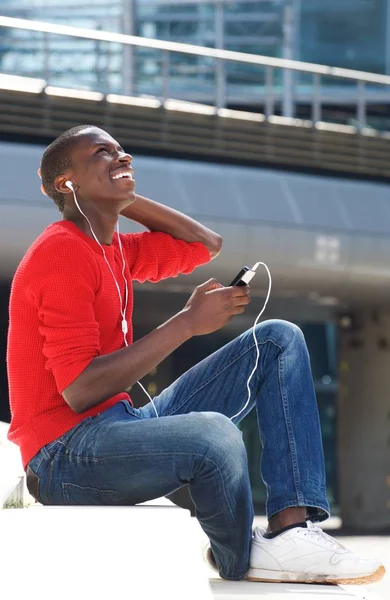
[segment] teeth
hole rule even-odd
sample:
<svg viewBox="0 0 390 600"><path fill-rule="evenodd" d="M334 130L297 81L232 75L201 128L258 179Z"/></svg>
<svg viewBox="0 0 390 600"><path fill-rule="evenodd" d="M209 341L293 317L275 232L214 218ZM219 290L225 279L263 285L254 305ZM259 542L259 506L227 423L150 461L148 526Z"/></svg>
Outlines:
<svg viewBox="0 0 390 600"><path fill-rule="evenodd" d="M121 173L119 173L119 174L112 177L111 178L111 179L116 180L122 178L128 178L132 179L132 177L131 173L123 172Z"/></svg>

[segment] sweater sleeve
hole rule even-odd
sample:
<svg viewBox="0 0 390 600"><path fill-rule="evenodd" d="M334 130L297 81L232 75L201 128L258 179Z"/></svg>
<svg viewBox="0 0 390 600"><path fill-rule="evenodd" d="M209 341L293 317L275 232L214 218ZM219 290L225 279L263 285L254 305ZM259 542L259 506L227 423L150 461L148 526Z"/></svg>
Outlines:
<svg viewBox="0 0 390 600"><path fill-rule="evenodd" d="M84 274L75 270L55 270L41 279L35 279L28 287L26 291L27 297L37 310L39 322L39 332L43 340L43 352L45 359L45 368L53 373L59 394L74 381L88 365L92 359L100 354L99 326L95 318L93 306L95 295L93 280L93 275Z"/></svg>
<svg viewBox="0 0 390 600"><path fill-rule="evenodd" d="M121 238L129 263L132 278L141 283L145 281L155 282L182 274L189 274L197 267L210 261L211 259L210 253L204 244L197 242L188 243L182 240L176 239L168 234L161 232L143 232L132 234L123 234Z"/></svg>

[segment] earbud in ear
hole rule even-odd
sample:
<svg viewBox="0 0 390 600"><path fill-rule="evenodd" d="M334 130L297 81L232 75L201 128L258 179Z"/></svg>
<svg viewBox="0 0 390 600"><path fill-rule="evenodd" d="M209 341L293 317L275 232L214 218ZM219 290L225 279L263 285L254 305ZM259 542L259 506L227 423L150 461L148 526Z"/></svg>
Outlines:
<svg viewBox="0 0 390 600"><path fill-rule="evenodd" d="M67 187L72 190L73 190L73 183L71 181L67 180L65 183L66 187Z"/></svg>

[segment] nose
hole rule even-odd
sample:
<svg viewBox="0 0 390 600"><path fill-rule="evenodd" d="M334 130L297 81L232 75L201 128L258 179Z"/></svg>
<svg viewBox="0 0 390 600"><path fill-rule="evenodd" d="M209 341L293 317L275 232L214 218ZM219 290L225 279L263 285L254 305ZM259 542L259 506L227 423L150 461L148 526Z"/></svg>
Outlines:
<svg viewBox="0 0 390 600"><path fill-rule="evenodd" d="M130 164L132 163L133 159L133 157L129 154L125 152L119 152L118 154L118 158L121 163Z"/></svg>

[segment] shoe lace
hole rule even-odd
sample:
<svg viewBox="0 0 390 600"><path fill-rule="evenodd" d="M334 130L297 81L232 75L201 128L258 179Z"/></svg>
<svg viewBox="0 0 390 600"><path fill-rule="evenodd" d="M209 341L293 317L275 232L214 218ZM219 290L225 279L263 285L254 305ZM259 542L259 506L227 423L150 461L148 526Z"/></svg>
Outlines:
<svg viewBox="0 0 390 600"><path fill-rule="evenodd" d="M331 549L339 552L341 551L348 552L347 548L340 543L332 537L324 532L320 527L316 526L309 520L307 523L308 528L304 530L304 535L310 537L315 540L319 541Z"/></svg>

